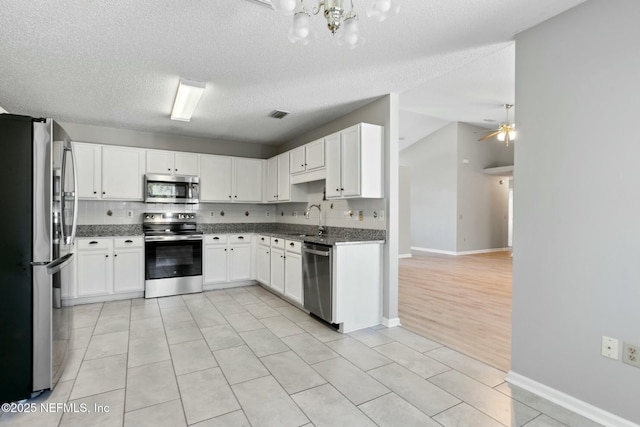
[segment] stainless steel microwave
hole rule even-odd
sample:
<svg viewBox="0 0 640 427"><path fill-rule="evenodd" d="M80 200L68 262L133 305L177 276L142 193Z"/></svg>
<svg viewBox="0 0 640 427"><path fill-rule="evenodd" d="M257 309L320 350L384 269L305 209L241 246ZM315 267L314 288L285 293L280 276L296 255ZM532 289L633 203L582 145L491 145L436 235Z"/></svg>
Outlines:
<svg viewBox="0 0 640 427"><path fill-rule="evenodd" d="M200 190L199 187L199 177L195 176L179 176L156 174L146 174L144 180L145 202L152 203L176 203L192 204L199 203Z"/></svg>

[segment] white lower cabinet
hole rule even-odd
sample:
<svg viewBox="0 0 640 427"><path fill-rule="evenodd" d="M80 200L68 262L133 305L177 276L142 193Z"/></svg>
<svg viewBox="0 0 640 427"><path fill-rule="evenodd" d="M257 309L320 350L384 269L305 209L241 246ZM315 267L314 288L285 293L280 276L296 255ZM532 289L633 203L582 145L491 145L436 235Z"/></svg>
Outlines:
<svg viewBox="0 0 640 427"><path fill-rule="evenodd" d="M284 239L271 237L270 271L270 287L275 291L283 295L284 295L285 265L285 260Z"/></svg>
<svg viewBox="0 0 640 427"><path fill-rule="evenodd" d="M270 286L270 236L259 235L258 238L258 243L256 249L256 280L266 286Z"/></svg>
<svg viewBox="0 0 640 427"><path fill-rule="evenodd" d="M295 241L285 241L285 276L284 280L285 288L284 293L287 298L301 305L303 304L302 285L302 269L301 246L301 242Z"/></svg>
<svg viewBox="0 0 640 427"><path fill-rule="evenodd" d="M119 237L115 238L81 238L77 240L75 293L72 289L66 296L71 299L94 301L117 299L119 295L129 297L132 293L140 294L144 292L144 246L142 237Z"/></svg>
<svg viewBox="0 0 640 427"><path fill-rule="evenodd" d="M221 234L219 235L205 235L204 240L204 284L216 284L252 280L252 234L231 234L229 235Z"/></svg>

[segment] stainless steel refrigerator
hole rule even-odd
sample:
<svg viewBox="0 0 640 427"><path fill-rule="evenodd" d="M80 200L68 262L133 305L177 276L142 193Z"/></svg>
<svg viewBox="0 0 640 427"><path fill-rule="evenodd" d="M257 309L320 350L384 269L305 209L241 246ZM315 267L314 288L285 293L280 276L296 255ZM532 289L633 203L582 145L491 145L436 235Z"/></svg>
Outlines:
<svg viewBox="0 0 640 427"><path fill-rule="evenodd" d="M75 164L70 142L59 127L55 126L65 139L54 138L54 124L52 120L5 114L0 114L0 181L2 189L2 206L0 210L0 221L3 236L0 240L0 342L0 400L4 403L30 398L41 391L53 388L55 378L54 367L62 368L70 331L64 326L53 323L67 318L54 300L54 288L60 288L60 270L70 262L74 253L68 249L73 244L77 214Z"/></svg>

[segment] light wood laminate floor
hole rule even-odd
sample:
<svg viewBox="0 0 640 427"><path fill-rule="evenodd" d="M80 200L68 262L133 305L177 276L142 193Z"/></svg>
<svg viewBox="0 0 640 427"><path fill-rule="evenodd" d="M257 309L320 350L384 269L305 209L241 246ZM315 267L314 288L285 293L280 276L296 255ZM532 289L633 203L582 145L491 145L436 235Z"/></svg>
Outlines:
<svg viewBox="0 0 640 427"><path fill-rule="evenodd" d="M406 328L504 371L508 371L510 367L512 286L512 259L508 251L484 254L460 256L420 253L414 253L413 258L401 259L399 269L399 312L401 324Z"/></svg>

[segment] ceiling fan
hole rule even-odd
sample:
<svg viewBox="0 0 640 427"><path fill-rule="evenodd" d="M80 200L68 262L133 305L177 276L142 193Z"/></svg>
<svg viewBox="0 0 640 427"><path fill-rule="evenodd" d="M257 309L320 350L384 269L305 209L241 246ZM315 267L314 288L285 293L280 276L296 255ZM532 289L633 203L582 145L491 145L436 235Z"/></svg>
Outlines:
<svg viewBox="0 0 640 427"><path fill-rule="evenodd" d="M509 120L509 111L513 106L513 104L503 104L506 109L506 121L501 124L498 128L492 131L488 134L480 138L478 141L483 141L496 136L499 141L505 142L508 148L510 142L514 141L516 137L515 124Z"/></svg>

